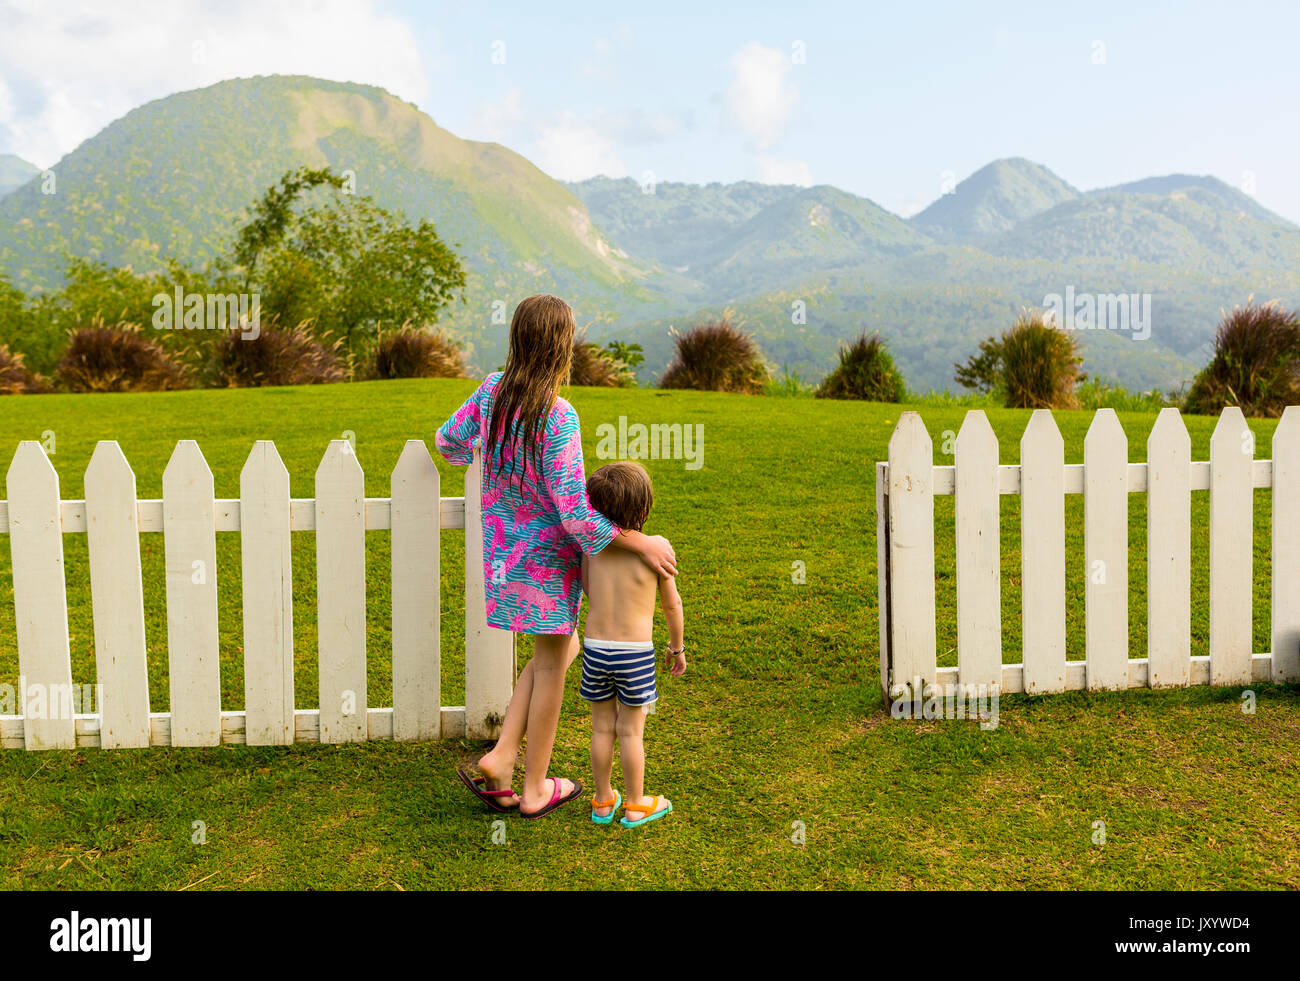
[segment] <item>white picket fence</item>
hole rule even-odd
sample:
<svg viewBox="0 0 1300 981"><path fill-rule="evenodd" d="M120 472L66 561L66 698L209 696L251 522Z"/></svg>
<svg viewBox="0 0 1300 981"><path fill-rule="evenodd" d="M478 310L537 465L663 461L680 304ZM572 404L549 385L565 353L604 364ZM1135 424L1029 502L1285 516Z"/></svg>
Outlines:
<svg viewBox="0 0 1300 981"><path fill-rule="evenodd" d="M289 475L272 441L256 441L241 473L239 499L214 499L214 478L196 442L179 441L164 472L162 500L137 500L135 477L116 441L98 442L85 474L85 500L60 500L58 476L38 441L21 442L7 474L7 501L0 501L0 532L9 534L23 715L0 716L0 746L30 750L95 746L110 748L236 744L340 743L377 739L487 738L494 735L512 692L515 671L513 634L486 626L479 493L481 462L468 467L465 498L441 498L438 472L423 441L408 440L392 473L389 498L365 498L363 472L349 441L332 440L315 475L315 499L291 499ZM75 714L58 695L72 690L63 534L87 533L99 705L95 714ZM393 707L377 708L367 705L365 531L391 529ZM245 709L225 712L220 704L216 534L241 534ZM465 530L465 705L440 704L440 541L443 528ZM294 621L290 537L294 531L315 531L320 709L300 710L294 706ZM170 713L150 712L139 534L164 534ZM27 693L39 693L45 703L39 713Z"/></svg>
<svg viewBox="0 0 1300 981"><path fill-rule="evenodd" d="M1019 465L1000 465L997 439L983 411L968 412L955 441L955 466L933 466L932 443L918 412L902 412L876 476L881 684L887 698L905 684L916 699L914 678L924 685L974 685L1006 694L1300 681L1300 407L1287 408L1272 438L1272 460L1255 460L1253 437L1239 408L1224 409L1213 433L1209 462L1191 462L1189 434L1177 409L1162 410L1147 440L1147 463L1128 463L1128 440L1113 409L1097 411L1086 436L1083 465L1064 465L1063 439L1049 410L1034 411L1021 440ZM954 494L955 531L957 667L937 667L934 495ZM1003 664L999 494L1020 497L1023 664ZM1084 494L1085 661L1066 661L1065 494ZM1253 492L1255 488L1271 488L1272 652L1252 652ZM1147 657L1129 657L1128 493L1147 496ZM1191 493L1209 491L1209 655L1191 657Z"/></svg>

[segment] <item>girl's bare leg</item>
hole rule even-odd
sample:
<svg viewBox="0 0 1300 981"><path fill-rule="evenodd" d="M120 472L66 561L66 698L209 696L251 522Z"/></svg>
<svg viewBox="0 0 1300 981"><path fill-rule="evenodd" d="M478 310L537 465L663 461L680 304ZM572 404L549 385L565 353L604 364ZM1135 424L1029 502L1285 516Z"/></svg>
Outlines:
<svg viewBox="0 0 1300 981"><path fill-rule="evenodd" d="M520 806L529 812L541 809L550 801L555 789L547 778L564 690L565 675L578 650L577 634L565 635L535 635L535 651L529 665L533 669L526 727L528 738L525 753L525 777ZM574 786L570 780L556 778L560 795L570 794Z"/></svg>
<svg viewBox="0 0 1300 981"><path fill-rule="evenodd" d="M613 755L618 711L616 698L611 698L606 701L591 703L592 721L591 759L594 782L593 792L595 800L613 801L615 796L612 786L612 775ZM593 811L600 816L606 816L614 809L610 806L593 807Z"/></svg>
<svg viewBox="0 0 1300 981"><path fill-rule="evenodd" d="M531 659L518 676L502 725L501 732L494 747L479 760L479 769L487 779L488 789L508 789L511 785L518 752L525 733L533 685L533 662ZM498 799L501 806L518 806L518 795L506 799Z"/></svg>

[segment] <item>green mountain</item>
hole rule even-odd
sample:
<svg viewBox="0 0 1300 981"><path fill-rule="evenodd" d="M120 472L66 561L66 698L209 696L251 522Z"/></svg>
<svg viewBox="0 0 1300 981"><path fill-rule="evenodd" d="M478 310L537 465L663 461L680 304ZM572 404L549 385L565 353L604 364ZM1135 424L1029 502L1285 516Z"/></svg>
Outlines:
<svg viewBox="0 0 1300 981"><path fill-rule="evenodd" d="M673 353L670 328L683 329L730 306L756 335L770 360L813 381L834 365L838 346L864 331L880 331L914 390L952 388L953 363L966 360L983 338L1006 329L1023 306L1043 306L1050 294L1137 294L1151 297L1149 334L1081 331L1086 371L1138 389L1176 386L1203 366L1220 310L1255 296L1300 307L1300 230L1215 178L1172 175L1082 194L1038 164L1018 159L994 161L909 221L835 187L660 183L644 190L633 181L598 178L565 186L500 145L460 140L414 107L377 88L301 77L274 76L230 81L148 103L110 125L54 166L58 192L46 195L30 180L0 199L0 271L30 291L58 286L69 254L156 271L168 256L197 265L223 252L252 201L287 169L326 165L355 175L356 191L414 219L428 218L464 258L469 278L466 301L449 312L444 323L468 348L472 366L487 371L504 357L503 313L521 296L545 290L569 297L593 339L637 340L647 350L642 381L656 380Z"/></svg>
<svg viewBox="0 0 1300 981"><path fill-rule="evenodd" d="M750 183L697 185L659 182L649 194L631 179L596 178L568 185L588 206L601 228L630 254L655 260L664 274L671 274L686 295L723 300L763 291L795 269L805 276L857 264L869 258L906 254L929 244L929 239L895 215L871 201L826 185L808 188Z"/></svg>
<svg viewBox="0 0 1300 981"><path fill-rule="evenodd" d="M39 168L24 159L11 154L0 154L0 198L28 181L33 177L41 172Z"/></svg>
<svg viewBox="0 0 1300 981"><path fill-rule="evenodd" d="M415 107L378 88L295 76L274 76L234 80L160 99L134 109L56 164L57 194L47 195L31 184L0 199L0 269L25 289L47 289L60 283L68 253L143 270L159 269L169 255L198 264L222 253L251 202L285 171L306 164L355 173L357 194L370 194L384 207L399 209L411 219L431 218L444 240L458 246L471 279L465 303L448 315L449 328L471 346L472 359L481 368L494 367L502 355L503 331L488 331L495 303L544 290L577 296L579 316L596 322L655 301L641 284L646 272L611 246L593 225L584 203L525 159L500 145L459 140Z"/></svg>
<svg viewBox="0 0 1300 981"><path fill-rule="evenodd" d="M951 193L945 194L911 219L912 225L934 238L945 242L970 243L980 238L1009 230L1025 219L1078 196L1078 191L1045 167L1023 158L1010 158L992 162L957 184Z"/></svg>

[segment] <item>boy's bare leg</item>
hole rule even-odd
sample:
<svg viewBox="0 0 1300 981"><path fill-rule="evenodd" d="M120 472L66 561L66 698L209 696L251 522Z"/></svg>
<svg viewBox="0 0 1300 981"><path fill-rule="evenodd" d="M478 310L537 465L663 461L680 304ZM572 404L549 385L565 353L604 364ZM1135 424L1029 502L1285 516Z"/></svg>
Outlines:
<svg viewBox="0 0 1300 981"><path fill-rule="evenodd" d="M591 703L592 723L591 758L594 782L594 800L612 801L614 797L612 782L613 753L617 720L619 715L617 698L611 698L605 701ZM609 815L614 808L610 806L593 807L593 812L602 817Z"/></svg>
<svg viewBox="0 0 1300 981"><path fill-rule="evenodd" d="M625 812L632 811L634 815L627 815L632 820L638 820L648 813L650 805L640 808L636 807L644 801L644 758L643 735L646 713L646 709L622 706L618 715L617 732L622 766L625 780L626 796L624 804ZM660 798L658 810L666 809L669 803L668 798Z"/></svg>
<svg viewBox="0 0 1300 981"><path fill-rule="evenodd" d="M530 812L539 810L550 802L555 788L564 796L572 792L574 784L566 779L556 778L556 788L548 779L548 771L562 702L566 671L577 655L577 633L568 635L535 635L535 650L529 666L533 668L531 693L528 703L526 730L528 738L525 750L525 775L520 807Z"/></svg>

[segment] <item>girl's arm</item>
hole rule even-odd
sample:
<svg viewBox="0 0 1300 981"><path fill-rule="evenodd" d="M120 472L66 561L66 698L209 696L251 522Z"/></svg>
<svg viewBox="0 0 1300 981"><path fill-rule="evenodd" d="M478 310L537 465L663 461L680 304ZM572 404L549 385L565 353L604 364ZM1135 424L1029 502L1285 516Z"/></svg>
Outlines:
<svg viewBox="0 0 1300 981"><path fill-rule="evenodd" d="M459 465L467 465L473 462L473 446L480 433L482 396L487 383L486 380L447 421L438 430L436 436L436 447L448 462Z"/></svg>

